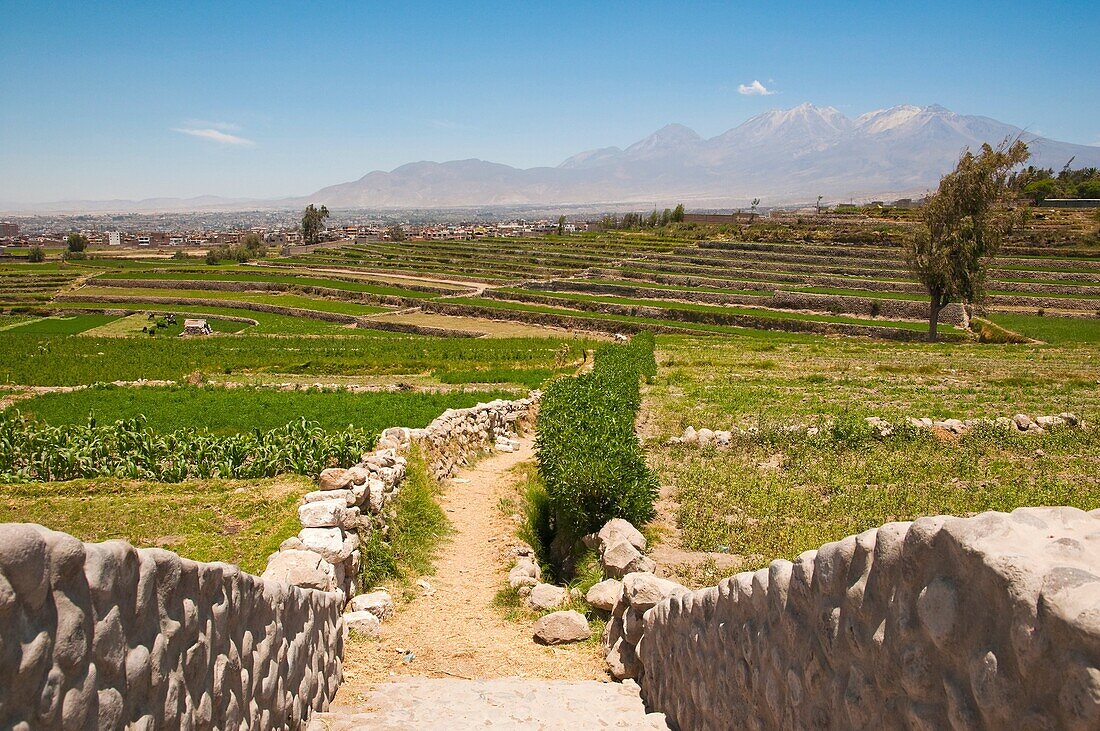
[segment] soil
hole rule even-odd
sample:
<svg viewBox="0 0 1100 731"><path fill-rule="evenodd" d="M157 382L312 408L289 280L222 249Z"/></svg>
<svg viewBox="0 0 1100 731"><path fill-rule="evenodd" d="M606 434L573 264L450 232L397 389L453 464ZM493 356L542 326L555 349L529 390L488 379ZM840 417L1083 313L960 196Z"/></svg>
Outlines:
<svg viewBox="0 0 1100 731"><path fill-rule="evenodd" d="M414 597L383 623L379 637L368 639L350 638L345 654L345 679L335 703L346 705L363 703L376 683L406 677L488 679L509 677L568 680L607 679L606 667L595 642L549 648L533 643L530 620L510 621L493 601L498 591L507 585L507 572L512 562L511 549L519 544L515 536L515 521L500 509L501 498L513 498L519 475L514 468L533 459L531 437L521 440L520 448L512 453L497 453L464 470L445 483L441 502L455 531L436 562L436 574L424 577L431 589L413 586Z"/></svg>

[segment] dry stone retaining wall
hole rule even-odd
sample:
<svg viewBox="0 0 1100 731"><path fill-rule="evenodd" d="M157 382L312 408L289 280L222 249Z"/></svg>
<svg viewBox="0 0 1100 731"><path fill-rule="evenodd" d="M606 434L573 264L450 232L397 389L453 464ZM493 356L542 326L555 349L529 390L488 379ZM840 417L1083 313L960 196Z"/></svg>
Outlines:
<svg viewBox="0 0 1100 731"><path fill-rule="evenodd" d="M967 518L941 516L884 525L757 571L738 574L711 588L669 596L644 612L640 625L625 627L632 675L639 678L647 703L681 729L898 728L965 728L1094 729L1100 727L1100 512L1063 508L1020 508L1009 514L990 512Z"/></svg>
<svg viewBox="0 0 1100 731"><path fill-rule="evenodd" d="M0 728L25 729L52 728L80 729L163 728L220 729L300 727L312 711L324 710L336 691L342 672L342 596L259 579L225 563L196 563L160 549L136 549L120 540L93 544L31 524L0 524Z"/></svg>
<svg viewBox="0 0 1100 731"><path fill-rule="evenodd" d="M364 455L358 464L349 468L332 468L324 470L319 477L317 490L307 493L298 509L301 531L285 540L269 558L264 578L325 591L340 591L348 599L372 587L360 587L361 547L374 531L387 532L388 505L398 494L407 474L407 453L416 444L436 479L447 477L477 454L493 450L510 451L515 448L513 437L533 419L539 395L537 391L525 398L516 400L497 400L463 409L449 409L422 429L395 427L383 431L375 451Z"/></svg>

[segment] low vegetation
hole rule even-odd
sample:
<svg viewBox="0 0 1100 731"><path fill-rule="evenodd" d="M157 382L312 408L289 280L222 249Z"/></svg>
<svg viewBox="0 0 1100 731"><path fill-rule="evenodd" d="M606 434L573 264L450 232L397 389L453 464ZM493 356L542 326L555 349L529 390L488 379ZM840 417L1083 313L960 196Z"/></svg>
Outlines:
<svg viewBox="0 0 1100 731"><path fill-rule="evenodd" d="M422 428L447 408L464 408L499 398L515 398L517 393L506 391L457 391L442 393L408 392L374 392L356 393L345 390L320 390L284 391L270 388L176 387L125 387L105 386L70 392L50 393L19 402L18 409L52 426L87 424L90 418L104 424L144 417L145 427L159 433L190 428L220 435L272 430L302 418L329 432L354 428L369 433L376 433L393 425Z"/></svg>
<svg viewBox="0 0 1100 731"><path fill-rule="evenodd" d="M415 451L409 459L406 477L396 497L387 507L387 532L373 531L361 547L361 561L360 584L366 591L392 580L407 584L415 577L431 573L440 542L451 530L445 513L437 501L440 488L422 457Z"/></svg>
<svg viewBox="0 0 1100 731"><path fill-rule="evenodd" d="M640 404L639 380L655 375L652 334L642 333L625 345L609 344L597 350L593 370L578 377L558 379L550 384L543 397L538 418L536 445L540 475L545 484L554 531L568 536L578 537L598 529L608 519L619 516L639 525L652 517L657 488L655 478L646 466L643 452L633 428Z"/></svg>
<svg viewBox="0 0 1100 731"><path fill-rule="evenodd" d="M360 429L327 431L303 419L269 431L258 430L225 436L187 429L161 433L147 427L142 417L101 425L93 419L86 425L51 426L15 413L4 413L0 419L0 482L56 481L95 477L176 482L199 478L237 479L271 477L286 473L314 476L329 465L354 463L373 446L378 434Z"/></svg>
<svg viewBox="0 0 1100 731"><path fill-rule="evenodd" d="M156 547L171 550L187 558L201 562L222 561L239 565L243 570L257 575L263 571L267 558L285 538L299 531L296 507L302 495L314 488L312 478L284 476L272 479L242 481L217 479L164 484L115 478L58 482L41 482L3 485L0 489L0 522L30 522L73 535L85 541L125 540L138 547Z"/></svg>

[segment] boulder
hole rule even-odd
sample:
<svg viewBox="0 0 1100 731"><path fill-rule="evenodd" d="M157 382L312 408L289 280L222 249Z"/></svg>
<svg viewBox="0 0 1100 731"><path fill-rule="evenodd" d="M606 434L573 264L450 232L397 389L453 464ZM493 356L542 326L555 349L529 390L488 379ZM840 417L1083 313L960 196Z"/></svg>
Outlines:
<svg viewBox="0 0 1100 731"><path fill-rule="evenodd" d="M344 499L337 500L326 500L306 503L298 507L298 515L302 526L310 528L331 527L341 526L344 522L347 505Z"/></svg>
<svg viewBox="0 0 1100 731"><path fill-rule="evenodd" d="M555 612L541 617L534 625L533 634L535 641L547 645L556 645L577 642L588 639L591 634L587 621L583 615L573 610Z"/></svg>
<svg viewBox="0 0 1100 731"><path fill-rule="evenodd" d="M299 532L298 537L309 550L318 553L327 561L334 564L344 562L358 546L359 542L357 534L351 533L345 533L340 527L322 528L310 528L306 527Z"/></svg>
<svg viewBox="0 0 1100 731"><path fill-rule="evenodd" d="M597 534L601 544L605 546L610 544L617 538L624 538L639 551L645 551L648 543L642 533L629 522L621 518L613 518L605 523Z"/></svg>
<svg viewBox="0 0 1100 731"><path fill-rule="evenodd" d="M1014 416L1013 420L1017 428L1021 431L1027 431L1032 424L1033 423L1029 416L1021 413Z"/></svg>
<svg viewBox="0 0 1100 731"><path fill-rule="evenodd" d="M307 493L303 496L303 500L307 503L323 501L340 500L344 500L346 505L354 505L354 494L351 490L345 489L328 491L318 490Z"/></svg>
<svg viewBox="0 0 1100 731"><path fill-rule="evenodd" d="M607 579L592 586L585 595L586 602L595 609L610 612L623 595L623 583L615 579Z"/></svg>
<svg viewBox="0 0 1100 731"><path fill-rule="evenodd" d="M326 591L330 591L338 587L333 565L324 559L316 552L309 550L288 549L277 552L271 557L265 570L262 575L263 579L281 582L285 584Z"/></svg>
<svg viewBox="0 0 1100 731"><path fill-rule="evenodd" d="M351 610L357 612L368 611L380 620L386 619L394 613L394 603L390 594L382 589L352 597L350 604Z"/></svg>
<svg viewBox="0 0 1100 731"><path fill-rule="evenodd" d="M705 447L709 446L714 442L715 436L714 431L708 428L701 428L697 433L697 440L700 447Z"/></svg>
<svg viewBox="0 0 1100 731"><path fill-rule="evenodd" d="M640 613L644 612L668 597L685 593L690 590L685 587L673 581L661 578L651 573L638 573L627 574L623 579L624 597L631 607Z"/></svg>
<svg viewBox="0 0 1100 731"><path fill-rule="evenodd" d="M344 614L345 627L362 635L374 637L379 633L381 623L378 617L370 611L352 611Z"/></svg>
<svg viewBox="0 0 1100 731"><path fill-rule="evenodd" d="M319 490L325 491L346 489L348 485L344 478L344 476L347 470L340 468L329 468L322 471L319 476L318 485Z"/></svg>
<svg viewBox="0 0 1100 731"><path fill-rule="evenodd" d="M652 571L655 566L651 560L644 556L626 539L620 538L604 548L600 558L600 562L605 576L609 578L621 578L629 573L643 571Z"/></svg>
<svg viewBox="0 0 1100 731"><path fill-rule="evenodd" d="M537 611L543 611L557 608L566 600L568 593L565 588L550 584L542 583L537 583L532 589L530 594L527 600L530 607Z"/></svg>
<svg viewBox="0 0 1100 731"><path fill-rule="evenodd" d="M682 443L688 445L693 445L698 444L699 440L698 434L693 427L689 426L685 430L680 438Z"/></svg>

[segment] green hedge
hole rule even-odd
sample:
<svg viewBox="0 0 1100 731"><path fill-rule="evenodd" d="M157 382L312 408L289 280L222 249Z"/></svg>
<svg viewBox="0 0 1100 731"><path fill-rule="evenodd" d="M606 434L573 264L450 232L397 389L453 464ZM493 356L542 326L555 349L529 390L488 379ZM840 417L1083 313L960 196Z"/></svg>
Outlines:
<svg viewBox="0 0 1100 731"><path fill-rule="evenodd" d="M606 345L597 350L593 370L576 378L559 379L551 383L542 398L538 420L536 446L540 475L545 483L558 532L577 537L598 530L609 518L620 517L638 525L652 518L657 490L657 481L646 465L643 451L634 430L635 419L641 403L639 380L656 374L653 334L646 332L637 335L627 344Z"/></svg>

